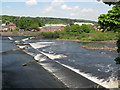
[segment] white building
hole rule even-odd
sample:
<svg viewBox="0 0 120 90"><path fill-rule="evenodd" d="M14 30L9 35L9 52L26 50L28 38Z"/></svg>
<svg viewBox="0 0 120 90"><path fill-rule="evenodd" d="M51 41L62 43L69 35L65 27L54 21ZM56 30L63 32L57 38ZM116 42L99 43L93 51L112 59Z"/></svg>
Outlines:
<svg viewBox="0 0 120 90"><path fill-rule="evenodd" d="M1 24L1 26L6 26L6 24Z"/></svg>
<svg viewBox="0 0 120 90"><path fill-rule="evenodd" d="M83 22L76 22L73 24L77 24L81 26L81 25L85 24L90 25L95 25L93 23L89 23Z"/></svg>
<svg viewBox="0 0 120 90"><path fill-rule="evenodd" d="M68 25L60 24L45 24L45 26L59 26L64 27Z"/></svg>

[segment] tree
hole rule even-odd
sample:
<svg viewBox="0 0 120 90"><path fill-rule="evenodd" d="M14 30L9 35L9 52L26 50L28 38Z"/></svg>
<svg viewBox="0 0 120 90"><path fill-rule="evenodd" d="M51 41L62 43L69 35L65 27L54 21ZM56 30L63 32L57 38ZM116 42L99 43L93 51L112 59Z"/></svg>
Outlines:
<svg viewBox="0 0 120 90"><path fill-rule="evenodd" d="M102 27L104 30L104 31L107 30L107 31L110 30L117 32L120 32L120 3L116 4L115 6L113 6L112 10L110 10L109 9L108 14L104 14L100 15L98 19L99 19L99 22L98 22Z"/></svg>
<svg viewBox="0 0 120 90"><path fill-rule="evenodd" d="M29 28L27 27L30 27L31 23L30 19L29 19L26 17L21 17L18 22L17 25L20 29L28 30Z"/></svg>
<svg viewBox="0 0 120 90"><path fill-rule="evenodd" d="M110 7L110 5L114 5L120 3L120 0L102 0L103 3L104 2L106 5L107 3ZM101 0L97 0L97 1L101 1Z"/></svg>
<svg viewBox="0 0 120 90"><path fill-rule="evenodd" d="M83 24L81 27L82 32L89 33L95 29L91 27L93 26L89 25Z"/></svg>

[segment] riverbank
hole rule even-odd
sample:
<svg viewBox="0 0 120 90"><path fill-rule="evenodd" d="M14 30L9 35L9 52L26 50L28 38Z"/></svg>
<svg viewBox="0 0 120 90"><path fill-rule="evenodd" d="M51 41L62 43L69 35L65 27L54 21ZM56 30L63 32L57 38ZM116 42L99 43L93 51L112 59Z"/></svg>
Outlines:
<svg viewBox="0 0 120 90"><path fill-rule="evenodd" d="M41 33L35 32L0 32L0 36L36 36L43 37L39 34Z"/></svg>
<svg viewBox="0 0 120 90"><path fill-rule="evenodd" d="M94 42L99 43L97 42L104 43L116 43L117 41L118 40L113 40L101 41L97 41L85 40L76 40L64 39L58 39L60 38L56 39L57 40L69 41L80 42L86 42L93 43Z"/></svg>
<svg viewBox="0 0 120 90"><path fill-rule="evenodd" d="M40 32L0 32L0 36L32 36L44 38L41 34ZM58 38L55 40L61 40L68 41L81 42L94 42L107 43L116 43L118 41L116 40L112 40L102 41L98 41L84 40L76 40L66 39L62 39Z"/></svg>

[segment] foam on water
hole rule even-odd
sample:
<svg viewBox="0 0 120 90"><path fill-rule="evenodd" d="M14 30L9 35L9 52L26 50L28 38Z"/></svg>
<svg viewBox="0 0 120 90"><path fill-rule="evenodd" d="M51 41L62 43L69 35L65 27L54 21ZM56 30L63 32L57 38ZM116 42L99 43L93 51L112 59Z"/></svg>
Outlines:
<svg viewBox="0 0 120 90"><path fill-rule="evenodd" d="M8 37L9 40L15 40L11 37Z"/></svg>
<svg viewBox="0 0 120 90"><path fill-rule="evenodd" d="M63 58L68 57L62 54L54 55L56 54L51 54L40 51L40 52L48 57L53 60L56 59L57 59Z"/></svg>
<svg viewBox="0 0 120 90"><path fill-rule="evenodd" d="M17 46L22 49L27 47L25 46Z"/></svg>
<svg viewBox="0 0 120 90"><path fill-rule="evenodd" d="M28 38L23 39L21 40L24 41L24 42L30 39Z"/></svg>
<svg viewBox="0 0 120 90"><path fill-rule="evenodd" d="M33 48L38 49L36 48L41 48L52 45L55 43L53 42L37 42L35 43L29 43Z"/></svg>
<svg viewBox="0 0 120 90"><path fill-rule="evenodd" d="M36 38L34 37L30 37L30 39Z"/></svg>
<svg viewBox="0 0 120 90"><path fill-rule="evenodd" d="M54 42L39 42L35 43L30 43L30 44L33 48L37 50L44 55L45 55L51 59L53 60L56 59L67 57L67 56L60 54L57 55L53 54L46 53L38 50L38 48L42 48L47 46L54 45Z"/></svg>
<svg viewBox="0 0 120 90"><path fill-rule="evenodd" d="M104 87L109 88L118 88L118 83L117 78L115 78L112 76L107 79L109 80L99 79L96 77L95 77L88 73L80 72L80 70L76 69L73 67L71 67L67 65L61 63L57 61L56 62L69 69L77 73L90 80ZM56 59L64 58L68 56L66 56L61 54L58 55L46 53L38 50L37 48L46 47L47 45L46 44L50 42L42 42L44 43L38 42L38 43L30 44L33 48L37 49L39 52L53 60ZM110 65L107 66L110 67ZM108 72L107 69L106 72ZM43 47L42 45L43 43Z"/></svg>
<svg viewBox="0 0 120 90"><path fill-rule="evenodd" d="M17 40L13 42L18 43L21 42Z"/></svg>
<svg viewBox="0 0 120 90"><path fill-rule="evenodd" d="M35 57L37 55L35 53L29 52L25 50L22 50L29 55L32 55L30 56Z"/></svg>
<svg viewBox="0 0 120 90"><path fill-rule="evenodd" d="M69 69L77 73L90 80L104 87L109 88L118 88L118 82L117 78L114 78L114 76L111 76L108 78L109 79L104 81L104 79L99 79L96 77L95 77L88 73L80 72L80 70L76 69L75 68L61 63L57 61L56 62Z"/></svg>
<svg viewBox="0 0 120 90"><path fill-rule="evenodd" d="M42 54L38 54L33 58L36 60L40 60L42 56Z"/></svg>
<svg viewBox="0 0 120 90"><path fill-rule="evenodd" d="M108 79L109 80L99 79L96 77L95 77L88 73L81 72L80 70L76 69L75 68L61 63L57 61L54 61L65 67L77 73L90 80L104 87L109 88L118 88L118 82L117 78L113 78L115 77L111 75ZM58 55L54 54L47 53L43 52L46 50L41 51L37 49L40 48L42 48L48 46L54 45L54 42L38 42L36 43L29 43L33 48L40 52L39 54L35 54L35 53L28 52L24 50L26 53L34 57L35 60L39 60L39 62L41 62L47 60L45 56L46 56L52 60L57 59L68 57L62 54L56 54ZM51 72L52 72L53 76L54 75L54 71L55 71L57 70L52 70L52 68L50 68L48 69L46 65L45 68L45 69ZM28 39L23 39L23 41L25 41L29 39L27 38ZM18 46L22 48L22 47L26 47L24 46ZM108 65L108 69L110 66L111 65ZM101 66L97 65L99 66L97 67L103 67ZM43 54L44 56L45 57L42 56ZM40 63L41 65L43 64L41 63ZM101 69L97 70L100 71L100 70ZM106 72L108 72L107 69ZM57 78L60 79L60 77ZM43 66L44 68L44 63Z"/></svg>

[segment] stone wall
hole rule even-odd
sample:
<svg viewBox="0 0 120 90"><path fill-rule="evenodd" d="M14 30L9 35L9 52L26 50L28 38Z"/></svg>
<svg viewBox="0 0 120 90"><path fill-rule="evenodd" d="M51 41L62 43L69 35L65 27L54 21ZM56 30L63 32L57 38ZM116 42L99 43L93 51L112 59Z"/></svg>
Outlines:
<svg viewBox="0 0 120 90"><path fill-rule="evenodd" d="M41 36L40 33L36 32L0 32L0 36Z"/></svg>

